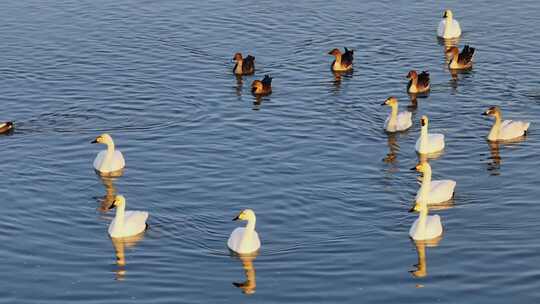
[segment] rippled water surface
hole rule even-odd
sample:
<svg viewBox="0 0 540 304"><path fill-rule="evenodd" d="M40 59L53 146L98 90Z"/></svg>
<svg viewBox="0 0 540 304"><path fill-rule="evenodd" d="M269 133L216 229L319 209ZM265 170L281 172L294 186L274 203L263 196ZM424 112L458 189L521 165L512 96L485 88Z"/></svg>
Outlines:
<svg viewBox="0 0 540 304"><path fill-rule="evenodd" d="M3 275L0 303L325 303L387 303L398 300L418 303L529 302L540 299L540 154L540 86L538 1L462 1L449 3L378 1L143 1L9 0L0 2L0 119L16 121L16 132L0 138L1 163L0 271ZM413 243L407 233L417 215L408 212L418 187L417 175L408 170L418 161L414 149L421 115L429 115L431 131L446 133L447 147L442 157L431 161L434 179L449 178L458 181L453 204L433 212L441 215L445 232L437 246ZM411 101L405 92L407 71L411 69L431 71L432 94L418 100L412 130L393 137L381 130L389 109L379 106L390 94L398 97L404 110ZM443 47L434 34L444 7L452 8L464 31L459 45L469 44L477 48L476 65L472 71L452 77L445 67ZM113 243L106 231L115 211L104 211L114 193L126 195L128 209L150 211L149 228L141 239ZM227 236L238 225L230 220L243 208L254 208L263 245L256 259L232 257L226 247ZM524 141L509 145L488 145L485 139L492 121L479 115L491 105L501 105L505 117L532 121L530 133ZM89 143L101 132L110 132L125 156L128 167L119 179L100 179L92 170L92 160L101 148ZM337 79L329 70L329 49L346 46L355 50L355 72ZM237 51L255 55L258 72L239 81L232 75L230 58ZM249 92L250 82L266 74L273 76L274 94L257 101Z"/></svg>

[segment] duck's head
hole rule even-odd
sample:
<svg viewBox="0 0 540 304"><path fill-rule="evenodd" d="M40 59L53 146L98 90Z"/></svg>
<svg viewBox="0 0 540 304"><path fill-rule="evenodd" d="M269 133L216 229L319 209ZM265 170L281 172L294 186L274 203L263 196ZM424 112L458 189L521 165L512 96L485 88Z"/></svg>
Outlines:
<svg viewBox="0 0 540 304"><path fill-rule="evenodd" d="M421 162L420 162L414 167L409 170L411 170L416 171L422 173L424 173L432 169L427 161L423 161Z"/></svg>
<svg viewBox="0 0 540 304"><path fill-rule="evenodd" d="M328 52L329 55L337 56L342 54L341 51L337 48L335 48Z"/></svg>
<svg viewBox="0 0 540 304"><path fill-rule="evenodd" d="M459 50L456 46L452 46L448 48L445 51L445 53L447 57L451 57L459 54Z"/></svg>
<svg viewBox="0 0 540 304"><path fill-rule="evenodd" d="M247 221L254 219L255 219L255 214L253 210L249 209L245 209L239 213L233 220L234 221L242 220Z"/></svg>
<svg viewBox="0 0 540 304"><path fill-rule="evenodd" d="M112 209L116 207L123 206L125 205L125 197L122 195L116 195L114 200L109 208L110 209Z"/></svg>
<svg viewBox="0 0 540 304"><path fill-rule="evenodd" d="M427 116L425 115L423 115L420 120L421 127L423 128L427 128L429 124L429 120Z"/></svg>
<svg viewBox="0 0 540 304"><path fill-rule="evenodd" d="M418 75L416 71L414 70L410 70L412 71L409 71L407 75L407 79L413 79L418 77Z"/></svg>
<svg viewBox="0 0 540 304"><path fill-rule="evenodd" d="M232 61L235 62L242 61L243 59L242 54L239 52L237 52L233 57Z"/></svg>
<svg viewBox="0 0 540 304"><path fill-rule="evenodd" d="M95 138L91 143L98 143L105 144L113 142L112 138L109 134L105 133L104 133Z"/></svg>
<svg viewBox="0 0 540 304"><path fill-rule="evenodd" d="M252 83L251 88L252 93L259 94L263 92L263 85L262 81L258 80L254 80Z"/></svg>
<svg viewBox="0 0 540 304"><path fill-rule="evenodd" d="M453 14L451 10L445 10L443 14L443 18L453 19L451 18L453 18Z"/></svg>
<svg viewBox="0 0 540 304"><path fill-rule="evenodd" d="M392 107L397 106L398 102L397 98L393 96L389 97L381 104L382 106L387 105Z"/></svg>
<svg viewBox="0 0 540 304"><path fill-rule="evenodd" d="M500 108L497 106L493 106L489 108L489 109L482 113L482 115L493 116L500 116Z"/></svg>

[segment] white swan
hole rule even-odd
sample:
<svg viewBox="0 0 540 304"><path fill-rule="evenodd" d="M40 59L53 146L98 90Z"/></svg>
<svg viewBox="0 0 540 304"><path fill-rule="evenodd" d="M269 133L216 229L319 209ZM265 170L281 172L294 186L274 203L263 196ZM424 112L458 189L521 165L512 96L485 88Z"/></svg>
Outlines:
<svg viewBox="0 0 540 304"><path fill-rule="evenodd" d="M438 37L446 39L457 38L461 36L461 29L458 21L453 18L453 14L451 10L445 10L443 15L443 19L439 23L438 27L437 32Z"/></svg>
<svg viewBox="0 0 540 304"><path fill-rule="evenodd" d="M411 227L409 231L409 235L412 239L417 240L428 240L433 239L441 235L443 230L440 217L437 215L428 216L428 206L426 200L422 200L416 202L414 207L409 210L409 212L419 211L420 214ZM420 169L417 165L416 170Z"/></svg>
<svg viewBox="0 0 540 304"><path fill-rule="evenodd" d="M133 236L138 234L144 231L147 228L146 221L148 217L148 212L142 211L125 211L125 207L126 203L124 196L120 195L117 195L110 208L111 209L115 207L117 208L115 217L109 226L108 231L109 235L114 238L121 238Z"/></svg>
<svg viewBox="0 0 540 304"><path fill-rule="evenodd" d="M250 209L245 209L237 216L232 221L240 220L244 220L248 221L246 227L239 227L234 230L231 234L228 240L227 244L230 249L235 252L239 254L247 254L256 252L261 246L258 234L255 230L256 218L255 213Z"/></svg>
<svg viewBox="0 0 540 304"><path fill-rule="evenodd" d="M120 150L115 150L115 146L112 137L108 134L102 134L95 139L92 143L99 143L107 145L107 150L100 151L97 155L93 163L93 168L101 174L111 174L117 172L121 170L125 167L125 163L124 158Z"/></svg>
<svg viewBox="0 0 540 304"><path fill-rule="evenodd" d="M481 114L484 115L495 116L495 122L492 127L487 137L489 141L509 140L521 137L527 134L527 131L530 125L530 122L520 121L505 120L503 121L501 112L499 106L493 106L483 113Z"/></svg>
<svg viewBox="0 0 540 304"><path fill-rule="evenodd" d="M438 152L444 149L445 145L444 136L443 134L428 134L428 128L429 122L428 117L424 115L421 119L421 134L419 138L416 143L415 148L418 153L423 154L429 154Z"/></svg>
<svg viewBox="0 0 540 304"><path fill-rule="evenodd" d="M387 105L391 107L391 113L386 119L384 127L386 131L390 132L394 132L403 131L408 129L412 126L412 122L411 118L412 114L411 112L405 111L398 113L398 102L397 98L392 96L385 100L381 105Z"/></svg>
<svg viewBox="0 0 540 304"><path fill-rule="evenodd" d="M431 168L428 162L422 162L410 170L415 170L423 173L423 176L421 186L417 193L415 200L417 202L424 202L429 205L430 204L438 204L443 203L449 200L453 197L456 184L455 180L441 180L433 181L431 180L432 174Z"/></svg>

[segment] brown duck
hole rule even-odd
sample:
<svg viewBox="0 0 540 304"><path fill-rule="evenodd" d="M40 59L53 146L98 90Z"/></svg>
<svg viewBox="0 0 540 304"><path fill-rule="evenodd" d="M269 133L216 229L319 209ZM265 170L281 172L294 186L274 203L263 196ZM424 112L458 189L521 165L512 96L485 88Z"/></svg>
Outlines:
<svg viewBox="0 0 540 304"><path fill-rule="evenodd" d="M460 53L457 47L453 46L449 48L446 51L447 58L450 58L449 65L448 63L449 69L453 70L468 69L472 68L473 64L472 59L476 48L469 47L469 45L465 45Z"/></svg>
<svg viewBox="0 0 540 304"><path fill-rule="evenodd" d="M254 73L255 71L255 57L249 55L245 58L243 58L241 53L236 53L233 58L233 61L236 62L236 63L233 69L234 74L239 75L249 75Z"/></svg>
<svg viewBox="0 0 540 304"><path fill-rule="evenodd" d="M13 122L9 121L7 122L0 123L0 134L9 132L9 131L13 129Z"/></svg>
<svg viewBox="0 0 540 304"><path fill-rule="evenodd" d="M255 80L252 82L251 89L252 93L256 95L267 95L271 94L272 90L271 84L272 80L272 79L269 75L265 75L265 77L261 80Z"/></svg>
<svg viewBox="0 0 540 304"><path fill-rule="evenodd" d="M429 73L426 71L422 71L419 75L415 70L411 70L407 75L408 80L409 78L409 84L408 82L407 89L408 93L414 94L418 93L422 93L426 92L430 90L430 82Z"/></svg>
<svg viewBox="0 0 540 304"><path fill-rule="evenodd" d="M343 72L352 70L353 60L353 55L354 51L352 50L348 50L345 46L345 52L343 53L338 49L336 48L331 51L327 54L335 56L335 60L333 62L331 67L333 71L339 72Z"/></svg>

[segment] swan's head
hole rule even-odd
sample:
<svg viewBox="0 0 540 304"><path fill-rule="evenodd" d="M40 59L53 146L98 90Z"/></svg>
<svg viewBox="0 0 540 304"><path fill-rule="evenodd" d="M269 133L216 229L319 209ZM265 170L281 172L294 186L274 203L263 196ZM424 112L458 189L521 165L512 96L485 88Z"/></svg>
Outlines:
<svg viewBox="0 0 540 304"><path fill-rule="evenodd" d="M451 18L453 18L453 14L451 10L445 10L443 14L443 18L453 19Z"/></svg>
<svg viewBox="0 0 540 304"><path fill-rule="evenodd" d="M427 116L425 115L423 115L420 120L421 127L423 128L427 128L429 124L429 120Z"/></svg>
<svg viewBox="0 0 540 304"><path fill-rule="evenodd" d="M418 172L423 173L430 171L431 171L431 168L428 162L424 161L419 163L414 167L410 169Z"/></svg>
<svg viewBox="0 0 540 304"><path fill-rule="evenodd" d="M459 49L455 46L451 46L445 50L445 55L449 58L450 58L454 56L459 54Z"/></svg>
<svg viewBox="0 0 540 304"><path fill-rule="evenodd" d="M328 52L329 55L337 56L342 54L341 51L337 48L335 48Z"/></svg>
<svg viewBox="0 0 540 304"><path fill-rule="evenodd" d="M412 71L409 71L407 75L407 79L413 79L418 77L418 75L416 71L414 70L410 70Z"/></svg>
<svg viewBox="0 0 540 304"><path fill-rule="evenodd" d="M246 209L242 211L234 218L233 217L233 221L242 220L247 221L255 219L255 214L253 210L249 209Z"/></svg>
<svg viewBox="0 0 540 304"><path fill-rule="evenodd" d="M489 108L489 109L482 113L482 115L493 116L500 116L501 112L500 113L500 108L497 106L493 106Z"/></svg>
<svg viewBox="0 0 540 304"><path fill-rule="evenodd" d="M123 206L125 205L125 197L122 195L116 195L114 200L109 208L110 209L112 209L116 207Z"/></svg>
<svg viewBox="0 0 540 304"><path fill-rule="evenodd" d="M382 106L387 105L393 107L398 105L398 101L396 97L392 96L388 98L381 104Z"/></svg>
<svg viewBox="0 0 540 304"><path fill-rule="evenodd" d="M237 62L242 61L243 59L243 58L241 53L237 52L234 56L232 60L232 61Z"/></svg>
<svg viewBox="0 0 540 304"><path fill-rule="evenodd" d="M97 143L106 144L111 143L113 142L112 137L108 134L104 133L94 139L91 143Z"/></svg>

